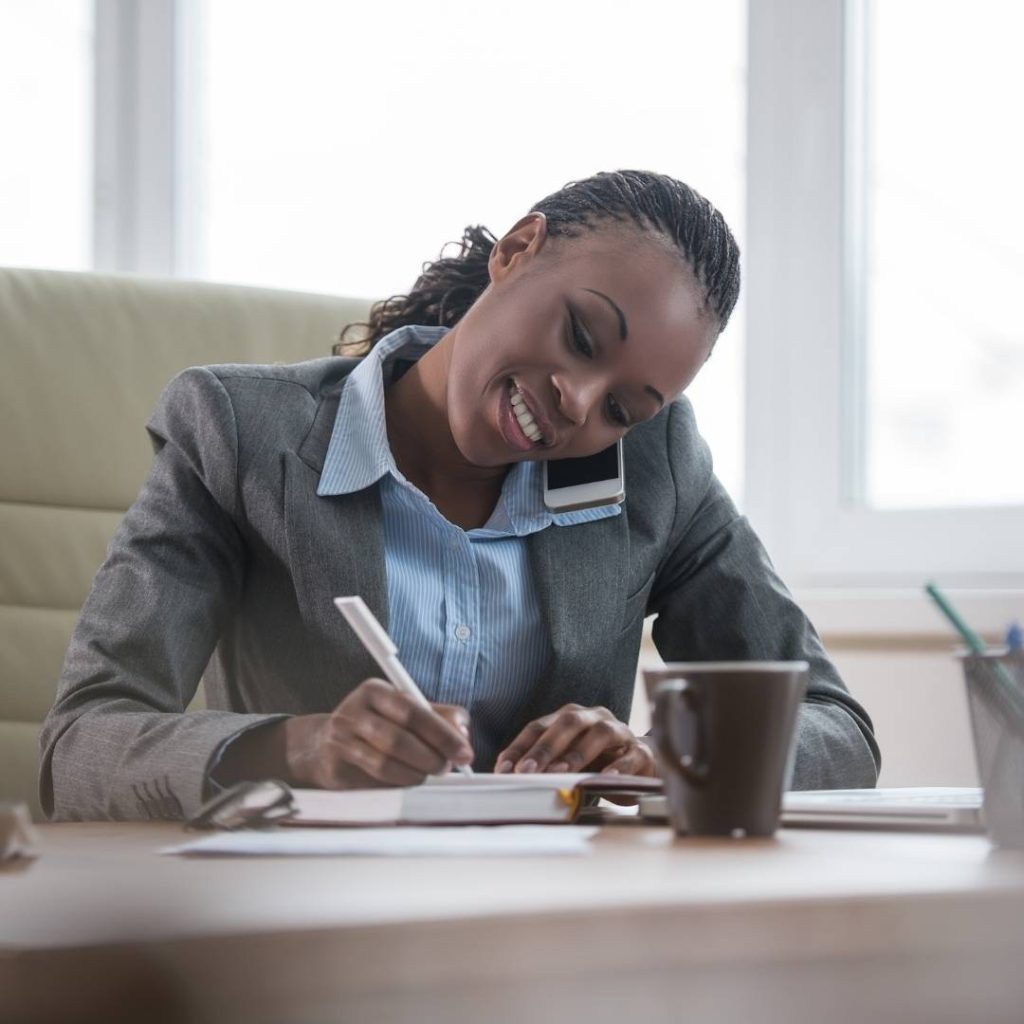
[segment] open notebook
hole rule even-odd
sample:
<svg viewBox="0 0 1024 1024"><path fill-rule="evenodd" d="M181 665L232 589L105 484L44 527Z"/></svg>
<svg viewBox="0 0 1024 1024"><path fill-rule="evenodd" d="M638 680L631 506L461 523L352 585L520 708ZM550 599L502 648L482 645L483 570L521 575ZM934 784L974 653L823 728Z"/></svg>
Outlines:
<svg viewBox="0 0 1024 1024"><path fill-rule="evenodd" d="M431 778L417 787L362 790L293 789L294 812L280 824L308 826L407 824L456 824L553 823L574 821L589 794L597 796L613 793L646 794L662 792L661 779L639 776L586 773L495 774L481 773L469 776L454 773Z"/></svg>

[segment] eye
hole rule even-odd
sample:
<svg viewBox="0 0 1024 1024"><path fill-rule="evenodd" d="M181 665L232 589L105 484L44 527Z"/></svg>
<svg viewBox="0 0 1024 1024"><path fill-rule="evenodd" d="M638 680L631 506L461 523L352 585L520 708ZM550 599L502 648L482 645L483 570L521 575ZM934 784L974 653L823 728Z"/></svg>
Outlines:
<svg viewBox="0 0 1024 1024"><path fill-rule="evenodd" d="M591 345L584 334L575 315L570 311L569 315L572 339L574 347L587 358L593 358L594 353Z"/></svg>
<svg viewBox="0 0 1024 1024"><path fill-rule="evenodd" d="M594 355L593 348L583 332L575 314L570 309L569 317L573 347L586 358L592 359ZM609 395L608 403L609 417L613 423L626 429L630 424L629 418L616 400Z"/></svg>
<svg viewBox="0 0 1024 1024"><path fill-rule="evenodd" d="M621 427L629 427L629 420L621 406L617 403L613 397L609 396L609 413L612 420Z"/></svg>

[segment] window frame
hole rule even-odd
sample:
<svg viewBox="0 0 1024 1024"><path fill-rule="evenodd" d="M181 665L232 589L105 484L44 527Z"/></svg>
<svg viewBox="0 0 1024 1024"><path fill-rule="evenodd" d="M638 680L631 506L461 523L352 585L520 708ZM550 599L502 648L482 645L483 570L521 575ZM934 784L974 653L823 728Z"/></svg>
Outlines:
<svg viewBox="0 0 1024 1024"><path fill-rule="evenodd" d="M95 270L165 276L197 276L200 247L197 243L202 217L201 176L195 172L202 153L200 90L194 73L202 40L198 0L95 0L94 163L93 212L93 266Z"/></svg>
<svg viewBox="0 0 1024 1024"><path fill-rule="evenodd" d="M810 600L829 593L834 607L836 594L880 593L914 595L927 578L971 593L1000 591L980 628L999 629L995 616L1013 600L1024 604L1024 507L939 508L907 511L874 510L858 505L854 484L862 455L864 392L864 157L863 88L865 5L862 0L760 0L749 5L747 424L745 442L747 512L787 583Z"/></svg>
<svg viewBox="0 0 1024 1024"><path fill-rule="evenodd" d="M746 322L744 507L783 577L806 605L823 608L829 622L856 632L875 620L864 599L887 594L891 609L903 608L908 631L922 628L916 610L921 582L932 577L964 594L985 615L978 628L998 629L997 615L1024 603L1024 543L1015 531L1024 520L1024 507L882 511L859 507L852 486L863 454L864 230L864 127L861 107L865 0L759 0L748 4ZM201 161L201 88L193 73L202 43L200 0L96 0L95 269L172 276L201 276L199 234L202 230Z"/></svg>

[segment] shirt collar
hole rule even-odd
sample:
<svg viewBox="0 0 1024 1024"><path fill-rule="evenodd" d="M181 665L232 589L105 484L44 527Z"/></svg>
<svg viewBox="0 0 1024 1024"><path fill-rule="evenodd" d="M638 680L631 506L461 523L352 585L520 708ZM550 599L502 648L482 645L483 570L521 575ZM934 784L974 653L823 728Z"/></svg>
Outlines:
<svg viewBox="0 0 1024 1024"><path fill-rule="evenodd" d="M388 473L404 479L398 471L387 440L384 397L385 380L389 385L393 377L395 360L400 357L416 361L448 332L449 328L408 325L391 332L379 341L348 376L340 393L338 408L317 492L320 496L352 493L371 485Z"/></svg>
<svg viewBox="0 0 1024 1024"><path fill-rule="evenodd" d="M342 390L317 492L319 496L341 495L364 489L387 475L408 488L412 487L396 466L387 438L384 397L385 387L393 381L396 359L417 360L444 336L451 328L407 324L384 336L349 375ZM473 533L522 536L544 528L550 524L569 526L621 513L621 506L617 505L559 513L552 512L544 505L541 464L535 460L514 464L505 479L498 505L487 525Z"/></svg>

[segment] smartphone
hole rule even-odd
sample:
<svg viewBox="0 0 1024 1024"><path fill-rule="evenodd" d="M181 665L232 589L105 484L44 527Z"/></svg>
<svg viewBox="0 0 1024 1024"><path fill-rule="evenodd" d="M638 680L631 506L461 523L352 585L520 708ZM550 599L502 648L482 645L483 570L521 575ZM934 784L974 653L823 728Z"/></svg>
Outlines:
<svg viewBox="0 0 1024 1024"><path fill-rule="evenodd" d="M543 462L543 494L546 507L553 511L568 511L621 503L624 499L624 474L622 441L620 438L615 444L591 456L550 460Z"/></svg>

